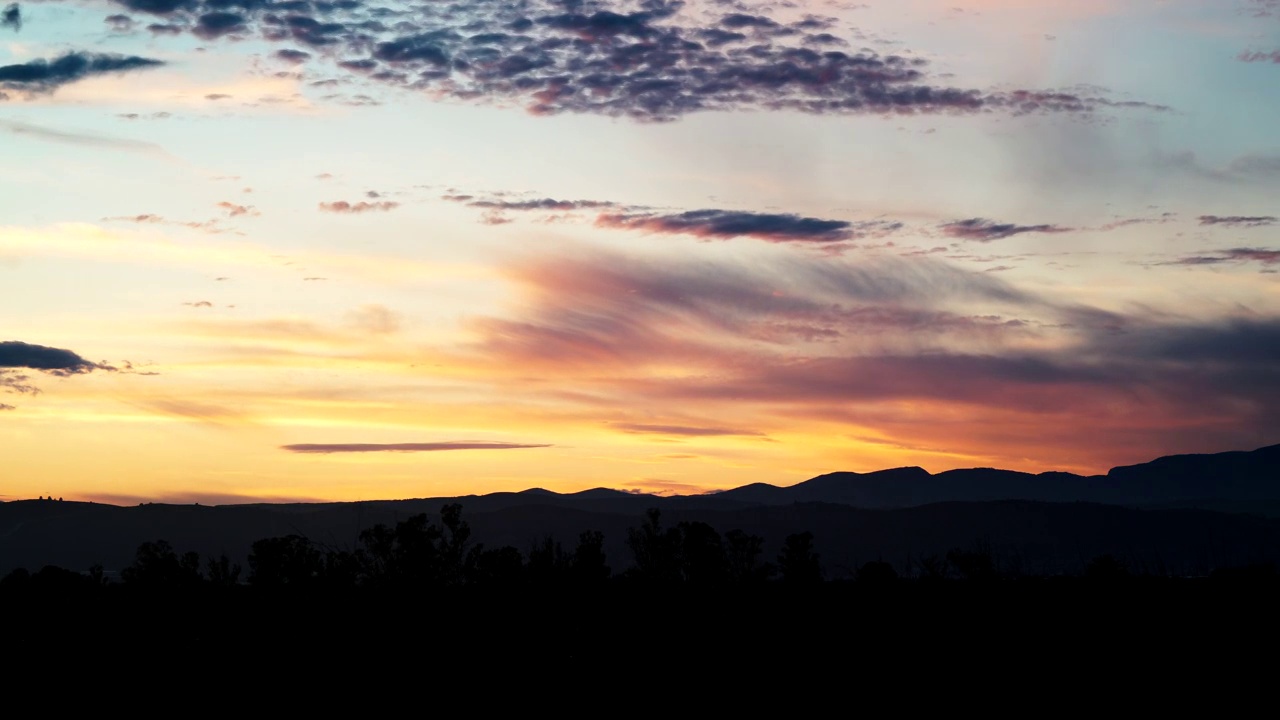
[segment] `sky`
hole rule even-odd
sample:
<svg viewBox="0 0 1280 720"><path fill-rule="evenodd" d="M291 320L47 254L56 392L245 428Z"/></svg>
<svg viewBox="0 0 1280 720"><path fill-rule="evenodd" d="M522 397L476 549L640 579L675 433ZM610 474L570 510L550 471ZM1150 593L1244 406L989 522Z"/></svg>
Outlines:
<svg viewBox="0 0 1280 720"><path fill-rule="evenodd" d="M1252 450L1280 439L1280 0L624 0L391 1L363 0L0 0L0 500L49 496L110 503L342 501L466 495L533 488L693 494L761 482L787 486L825 472L982 467L1091 474L1169 454Z"/></svg>

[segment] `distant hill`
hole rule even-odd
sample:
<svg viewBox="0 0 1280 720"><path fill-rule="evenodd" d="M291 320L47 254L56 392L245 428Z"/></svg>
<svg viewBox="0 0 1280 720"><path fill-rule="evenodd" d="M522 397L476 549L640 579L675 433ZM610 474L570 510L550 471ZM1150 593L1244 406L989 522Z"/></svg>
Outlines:
<svg viewBox="0 0 1280 720"><path fill-rule="evenodd" d="M915 466L865 473L831 473L788 487L754 484L715 494L661 497L600 488L566 495L541 489L474 496L337 503L206 506L153 504L125 507L83 502L19 501L0 503L0 576L19 566L34 570L49 564L79 571L97 563L112 571L129 565L140 543L164 538L179 552L195 551L205 556L224 554L245 566L253 541L295 533L334 547L353 548L361 530L379 523L390 525L420 512L436 517L444 503L459 502L477 540L492 548L510 544L523 552L548 535L571 550L582 530L603 531L609 561L616 573L632 564L625 542L627 529L639 525L646 508L660 508L665 524L698 519L724 532L737 527L766 539L766 557L773 558L789 533L811 531L829 575L839 575L869 560L881 559L905 567L911 558L986 543L1005 560L1042 570L1071 571L1101 553L1114 553L1137 565L1196 574L1225 564L1280 560L1280 482L1280 444L1249 452L1168 456L1144 464L1113 468L1107 475L1035 474L980 468L931 473Z"/></svg>
<svg viewBox="0 0 1280 720"><path fill-rule="evenodd" d="M1251 503L1261 503L1273 511L1275 501L1280 501L1280 444L1248 452L1166 456L1148 463L1112 468L1106 475L1082 476L1064 472L1026 473L988 468L956 469L934 475L916 466L865 473L839 472L822 475L786 488L758 483L719 493L720 497L756 504L785 504L797 502L830 502L866 508L893 508L956 501L1028 500L1050 502L1089 502L1142 507L1247 507Z"/></svg>

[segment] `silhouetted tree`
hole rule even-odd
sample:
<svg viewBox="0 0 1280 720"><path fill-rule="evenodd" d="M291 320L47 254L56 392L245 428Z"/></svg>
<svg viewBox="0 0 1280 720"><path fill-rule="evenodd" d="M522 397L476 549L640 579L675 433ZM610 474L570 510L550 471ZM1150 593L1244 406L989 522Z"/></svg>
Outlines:
<svg viewBox="0 0 1280 720"><path fill-rule="evenodd" d="M728 576L727 558L722 539L719 533L706 522L680 522L675 529L679 540L679 556L680 578L684 582L701 585L724 583Z"/></svg>
<svg viewBox="0 0 1280 720"><path fill-rule="evenodd" d="M979 542L973 550L967 551L956 548L949 551L946 556L947 563L958 572L963 579L971 581L989 581L995 579L997 575L993 554L987 544Z"/></svg>
<svg viewBox="0 0 1280 720"><path fill-rule="evenodd" d="M105 586L109 584L109 581L105 575L105 571L102 565L95 563L88 570L88 575L94 585L101 586Z"/></svg>
<svg viewBox="0 0 1280 720"><path fill-rule="evenodd" d="M869 561L861 566L858 570L856 576L857 581L861 583L879 584L890 583L899 579L898 573L889 563L881 561Z"/></svg>
<svg viewBox="0 0 1280 720"><path fill-rule="evenodd" d="M1088 580L1110 582L1124 579L1129 577L1129 572L1124 563L1111 554L1104 554L1094 558L1089 562L1084 571L1084 577Z"/></svg>
<svg viewBox="0 0 1280 720"><path fill-rule="evenodd" d="M206 578L210 584L219 587L227 587L236 585L241 572L241 567L237 564L232 564L225 553L216 558L209 557L207 561Z"/></svg>
<svg viewBox="0 0 1280 720"><path fill-rule="evenodd" d="M124 582L137 586L158 587L190 587L200 584L203 579L200 573L200 558L196 552L188 552L179 557L169 543L163 539L152 542L144 542L137 549L134 563L122 570L121 577Z"/></svg>
<svg viewBox="0 0 1280 720"><path fill-rule="evenodd" d="M322 554L306 537L293 534L286 536L258 540L252 544L248 559L250 570L248 581L251 585L270 588L304 588L317 586L323 581L326 570Z"/></svg>
<svg viewBox="0 0 1280 720"><path fill-rule="evenodd" d="M470 538L471 533L469 524L461 519L462 505L454 503L443 506L441 514L444 531L440 548L441 563L440 582L446 586L455 586L463 584L468 578L483 548L479 547L471 547Z"/></svg>
<svg viewBox="0 0 1280 720"><path fill-rule="evenodd" d="M570 562L570 573L573 580L580 583L594 583L606 581L610 578L612 573L603 549L604 539L603 533L599 531L585 531L579 534L579 541Z"/></svg>
<svg viewBox="0 0 1280 720"><path fill-rule="evenodd" d="M771 564L762 561L764 539L758 536L749 534L739 529L733 529L725 534L728 580L734 583L755 583L767 580L776 572L776 568Z"/></svg>
<svg viewBox="0 0 1280 720"><path fill-rule="evenodd" d="M417 514L397 523L394 529L379 524L365 530L360 534L361 547L356 553L360 561L362 582L370 586L423 587L438 583L441 562L439 542L442 537L441 529L428 521L426 514Z"/></svg>
<svg viewBox="0 0 1280 720"><path fill-rule="evenodd" d="M813 537L811 532L806 531L801 533L788 535L785 540L783 548L778 558L779 571L784 582L796 584L809 584L821 582L822 576L818 553L814 552Z"/></svg>
<svg viewBox="0 0 1280 720"><path fill-rule="evenodd" d="M461 504L444 505L441 514L443 528L430 522L426 514L417 514L397 523L394 530L380 524L362 531L360 539L361 546L355 554L363 584L374 586L417 588L459 586L474 579L474 571L484 548L471 544L469 524L461 519Z"/></svg>
<svg viewBox="0 0 1280 720"><path fill-rule="evenodd" d="M506 546L496 549L479 551L473 572L472 582L482 585L513 585L519 583L524 573L524 558L517 548L510 546Z"/></svg>
<svg viewBox="0 0 1280 720"><path fill-rule="evenodd" d="M12 570L2 579L0 579L0 591L10 592L15 591L21 588L25 588L30 579L30 572L25 568L20 567Z"/></svg>
<svg viewBox="0 0 1280 720"><path fill-rule="evenodd" d="M526 570L527 577L531 583L542 585L558 584L563 582L568 571L569 561L561 546L551 535L547 535L537 542L530 548Z"/></svg>
<svg viewBox="0 0 1280 720"><path fill-rule="evenodd" d="M947 579L949 574L949 567L946 559L937 555L926 555L918 558L914 563L917 570L919 579L923 581L930 582L942 581Z"/></svg>
<svg viewBox="0 0 1280 720"><path fill-rule="evenodd" d="M633 554L635 565L629 572L632 577L650 583L677 583L681 578L681 572L679 555L681 538L678 529L664 530L661 525L661 513L656 507L646 511L645 519L640 528L629 528L627 543Z"/></svg>

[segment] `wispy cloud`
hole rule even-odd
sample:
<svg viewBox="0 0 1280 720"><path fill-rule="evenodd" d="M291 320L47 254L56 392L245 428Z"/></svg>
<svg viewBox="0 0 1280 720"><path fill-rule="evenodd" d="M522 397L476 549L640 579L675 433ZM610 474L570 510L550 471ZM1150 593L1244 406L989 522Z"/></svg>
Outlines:
<svg viewBox="0 0 1280 720"><path fill-rule="evenodd" d="M74 145L88 146L168 155L160 146L149 142L78 132L69 132L10 120L0 119L0 128L16 134L24 135L32 138Z"/></svg>
<svg viewBox="0 0 1280 720"><path fill-rule="evenodd" d="M1028 225L1020 225L1008 223L1000 223L982 218L972 218L951 222L941 226L943 233L949 236L961 239L985 242L1006 238L1025 233L1060 233L1072 231L1071 229L1048 224Z"/></svg>
<svg viewBox="0 0 1280 720"><path fill-rule="evenodd" d="M666 435L697 437L726 436L763 436L760 432L721 427L704 427L677 425L649 424L636 423L612 423L610 426L628 433Z"/></svg>
<svg viewBox="0 0 1280 720"><path fill-rule="evenodd" d="M294 444L282 446L280 448L295 453L312 454L391 452L399 453L412 452L427 452L465 450L500 450L541 448L552 447L548 444L526 444L502 442L456 441L450 442L405 443L376 444L366 443L343 444L339 443L321 444Z"/></svg>
<svg viewBox="0 0 1280 720"><path fill-rule="evenodd" d="M1201 225L1220 225L1238 227L1257 227L1271 225L1280 222L1280 218L1273 216L1225 216L1203 215L1198 218Z"/></svg>
<svg viewBox="0 0 1280 720"><path fill-rule="evenodd" d="M1166 264L1184 265L1214 265L1226 263L1256 262L1265 265L1271 265L1280 263L1280 250L1260 248L1234 248L1225 250L1184 257Z"/></svg>

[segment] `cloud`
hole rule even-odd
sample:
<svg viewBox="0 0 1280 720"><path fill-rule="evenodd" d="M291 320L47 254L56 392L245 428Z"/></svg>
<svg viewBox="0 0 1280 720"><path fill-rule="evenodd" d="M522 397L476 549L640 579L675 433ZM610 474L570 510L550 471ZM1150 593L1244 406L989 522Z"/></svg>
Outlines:
<svg viewBox="0 0 1280 720"><path fill-rule="evenodd" d="M0 66L0 88L33 92L50 92L63 85L96 75L124 72L162 66L164 62L144 57L80 52L69 52L53 60L37 59L21 64Z"/></svg>
<svg viewBox="0 0 1280 720"><path fill-rule="evenodd" d="M212 40L230 34L244 32L248 30L245 16L237 13L223 12L211 12L200 15L191 32L204 40Z"/></svg>
<svg viewBox="0 0 1280 720"><path fill-rule="evenodd" d="M0 129L6 129L13 133L44 140L66 144L124 150L165 155L168 155L160 146L148 142L90 134L70 132L48 128L15 121L0 119Z"/></svg>
<svg viewBox="0 0 1280 720"><path fill-rule="evenodd" d="M254 207L241 205L227 201L217 202L217 207L225 211L228 217L237 217L247 215L252 216L256 216L260 214Z"/></svg>
<svg viewBox="0 0 1280 720"><path fill-rule="evenodd" d="M188 491L169 492L153 495L136 495L109 493L93 493L83 494L78 496L86 501L121 506L134 506L145 503L174 504L184 505L199 504L214 506L221 505L278 504L313 504L323 502L319 499L307 496L266 495L260 496L192 490Z"/></svg>
<svg viewBox="0 0 1280 720"><path fill-rule="evenodd" d="M107 366L89 361L69 350L30 344L18 341L0 341L0 368L24 368L37 370L51 374L63 376L87 373L97 369L112 369Z"/></svg>
<svg viewBox="0 0 1280 720"><path fill-rule="evenodd" d="M746 431L720 427L699 427L675 425L665 425L630 423L612 423L610 426L629 433L671 435L696 437L715 436L762 436L763 433L752 431Z"/></svg>
<svg viewBox="0 0 1280 720"><path fill-rule="evenodd" d="M1275 64L1280 64L1280 50L1270 51L1271 52L1261 51L1244 51L1238 55L1238 59L1243 62L1251 63L1262 62L1269 62Z"/></svg>
<svg viewBox="0 0 1280 720"><path fill-rule="evenodd" d="M40 389L30 383L30 376L8 370L0 369L0 388L4 388L7 392L21 394L36 395L40 393Z"/></svg>
<svg viewBox="0 0 1280 720"><path fill-rule="evenodd" d="M371 202L361 201L354 203L343 201L319 202L319 210L326 212L349 214L353 214L377 211L385 212L398 207L400 203L392 201L383 201Z"/></svg>
<svg viewBox="0 0 1280 720"><path fill-rule="evenodd" d="M949 236L966 240L972 240L980 242L989 242L994 240L1007 238L1021 233L1057 233L1070 232L1072 228L1066 228L1045 224L1027 226L996 222L982 218L972 218L945 224L941 226L943 233Z"/></svg>
<svg viewBox="0 0 1280 720"><path fill-rule="evenodd" d="M9 405L11 404L0 403L0 411L15 410L17 406Z"/></svg>
<svg viewBox="0 0 1280 720"><path fill-rule="evenodd" d="M703 111L781 110L823 114L975 113L989 111L1087 114L1103 108L1158 107L1135 101L1112 101L1101 95L1041 90L991 92L947 85L929 74L929 61L916 55L845 50L833 20L806 18L790 21L771 18L744 7L728 13L675 0L618 0L606 9L558 0L531 0L519 3L418 3L394 9L355 2L228 2L224 0L118 0L125 8L162 17L165 22L149 26L154 34L189 32L208 42L250 35L291 46L277 51L276 58L294 64L320 54L359 80L428 93L445 99L520 105L532 114L585 113L664 122Z"/></svg>
<svg viewBox="0 0 1280 720"><path fill-rule="evenodd" d="M137 24L130 16L122 14L113 14L104 18L104 23L108 25L113 32L120 33L130 32Z"/></svg>
<svg viewBox="0 0 1280 720"><path fill-rule="evenodd" d="M471 317L465 326L472 341L456 350L455 362L504 391L531 395L572 384L587 414L602 406L623 407L649 417L679 417L695 406L706 423L611 422L612 429L656 434L747 427L783 443L798 428L869 428L907 444L1007 459L1011 444L1078 467L1132 456L1239 443L1280 425L1280 317L1185 319L1140 308L1123 313L1052 299L989 273L973 271L927 257L809 255L762 248L763 257L730 257L692 249L678 257L572 250L512 261L507 270L515 291L507 313ZM556 392L558 402L576 401Z"/></svg>
<svg viewBox="0 0 1280 720"><path fill-rule="evenodd" d="M1210 254L1205 254L1185 257L1167 264L1184 265L1211 265L1227 263L1248 262L1255 262L1265 265L1272 265L1280 263L1280 250L1257 248L1234 248Z"/></svg>
<svg viewBox="0 0 1280 720"><path fill-rule="evenodd" d="M354 310L347 314L347 324L355 328L372 334L383 335L394 333L401 329L402 319L399 314L384 306L376 304L368 304Z"/></svg>
<svg viewBox="0 0 1280 720"><path fill-rule="evenodd" d="M0 387L9 393L36 395L42 391L31 382L31 376L16 369L33 370L59 377L67 377L89 373L95 370L116 372L120 369L104 363L94 363L69 350L26 343L18 341L0 341Z"/></svg>
<svg viewBox="0 0 1280 720"><path fill-rule="evenodd" d="M570 201L547 198L527 200L472 200L471 196L461 195L445 195L442 199L464 202L470 206L501 211L567 211L613 207L617 204L609 201L574 200Z"/></svg>
<svg viewBox="0 0 1280 720"><path fill-rule="evenodd" d="M634 230L663 234L686 234L708 240L747 237L778 243L829 243L845 241L874 232L892 232L901 224L876 222L857 225L847 221L818 219L791 214L772 214L711 209L665 215L646 213L618 214L601 214L594 223L599 227Z"/></svg>
<svg viewBox="0 0 1280 720"><path fill-rule="evenodd" d="M16 3L11 3L0 10L0 28L9 28L16 32L22 30L23 20L20 6Z"/></svg>
<svg viewBox="0 0 1280 720"><path fill-rule="evenodd" d="M1201 225L1221 225L1237 227L1257 227L1275 224L1280 220L1274 216L1225 216L1203 215L1198 218Z"/></svg>
<svg viewBox="0 0 1280 720"><path fill-rule="evenodd" d="M383 444L294 444L281 446L281 449L296 453L313 454L386 452L427 452L461 450L498 450L544 448L553 446L546 444L524 444L504 442L470 441L454 442L403 443Z"/></svg>
<svg viewBox="0 0 1280 720"><path fill-rule="evenodd" d="M274 52L274 57L290 64L297 65L309 60L312 56L310 53L294 49L282 49Z"/></svg>
<svg viewBox="0 0 1280 720"><path fill-rule="evenodd" d="M133 11L162 15L170 14L180 10L192 9L198 5L197 0L114 0L120 4ZM232 3L225 3L231 6Z"/></svg>

